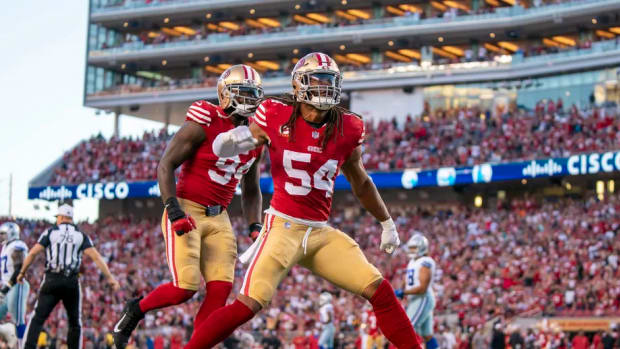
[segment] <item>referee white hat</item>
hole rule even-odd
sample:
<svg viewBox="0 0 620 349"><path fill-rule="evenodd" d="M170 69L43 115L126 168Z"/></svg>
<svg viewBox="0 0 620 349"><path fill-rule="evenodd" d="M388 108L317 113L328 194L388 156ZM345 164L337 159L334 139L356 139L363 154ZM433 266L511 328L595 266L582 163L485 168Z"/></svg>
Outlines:
<svg viewBox="0 0 620 349"><path fill-rule="evenodd" d="M63 216L71 218L73 218L73 207L68 204L64 204L59 207L58 206L58 210L56 216Z"/></svg>

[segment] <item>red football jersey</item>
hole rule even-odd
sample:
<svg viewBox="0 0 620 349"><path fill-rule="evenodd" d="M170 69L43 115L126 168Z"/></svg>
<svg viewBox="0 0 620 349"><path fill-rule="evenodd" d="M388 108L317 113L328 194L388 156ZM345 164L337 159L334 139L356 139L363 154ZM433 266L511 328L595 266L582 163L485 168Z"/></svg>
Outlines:
<svg viewBox="0 0 620 349"><path fill-rule="evenodd" d="M366 327L366 331L369 335L374 337L380 334L377 322L377 319L373 311L369 310L366 313L365 321Z"/></svg>
<svg viewBox="0 0 620 349"><path fill-rule="evenodd" d="M356 147L363 143L364 131L364 123L360 118L352 114L343 114L342 135L339 130L335 130L325 149L321 148L321 142L327 127L314 128L301 117L296 118L294 142L289 142L289 130L284 126L291 116L293 107L273 99L268 99L261 103L256 112L253 121L266 132L271 141L269 151L274 189L271 205L273 209L295 218L320 222L328 220L331 206L334 181L342 165Z"/></svg>
<svg viewBox="0 0 620 349"><path fill-rule="evenodd" d="M201 144L192 157L184 162L178 180L176 189L178 197L190 200L205 206L219 205L228 206L233 197L238 183L241 178L249 169L259 156L262 150L262 146L247 153L232 157L221 158L213 153L212 143L216 136L235 127L232 121L221 108L206 101L196 101L189 107L186 116L186 121L198 123L204 130L206 137L205 141Z"/></svg>

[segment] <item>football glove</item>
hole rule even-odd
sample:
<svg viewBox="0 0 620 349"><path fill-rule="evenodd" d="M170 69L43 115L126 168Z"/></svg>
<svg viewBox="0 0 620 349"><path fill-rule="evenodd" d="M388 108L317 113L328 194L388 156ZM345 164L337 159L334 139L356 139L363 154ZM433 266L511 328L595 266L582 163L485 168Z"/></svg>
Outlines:
<svg viewBox="0 0 620 349"><path fill-rule="evenodd" d="M383 230L381 237L380 249L388 254L392 254L396 248L400 245L400 241L399 236L392 218L391 218L381 223Z"/></svg>
<svg viewBox="0 0 620 349"><path fill-rule="evenodd" d="M260 234L260 233L262 229L262 224L260 223L255 223L257 222L250 224L248 229L249 233L248 234L252 240L252 241L256 241L256 240Z"/></svg>
<svg viewBox="0 0 620 349"><path fill-rule="evenodd" d="M167 200L166 201L165 205L168 217L168 218L172 224L172 229L179 237L186 233L196 228L196 224L194 219L190 216L186 215L181 208L176 197L172 197Z"/></svg>
<svg viewBox="0 0 620 349"><path fill-rule="evenodd" d="M404 296L404 291L401 289L396 289L395 292L395 296L400 299L402 299Z"/></svg>

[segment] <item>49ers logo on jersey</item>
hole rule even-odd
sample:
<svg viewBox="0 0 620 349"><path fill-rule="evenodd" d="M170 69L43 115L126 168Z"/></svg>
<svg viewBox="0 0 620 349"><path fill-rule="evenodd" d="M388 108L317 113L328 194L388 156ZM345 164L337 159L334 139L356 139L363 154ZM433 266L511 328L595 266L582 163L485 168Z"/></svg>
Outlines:
<svg viewBox="0 0 620 349"><path fill-rule="evenodd" d="M290 133L289 128L287 125L282 125L280 128L280 135L284 136L285 137L289 137Z"/></svg>

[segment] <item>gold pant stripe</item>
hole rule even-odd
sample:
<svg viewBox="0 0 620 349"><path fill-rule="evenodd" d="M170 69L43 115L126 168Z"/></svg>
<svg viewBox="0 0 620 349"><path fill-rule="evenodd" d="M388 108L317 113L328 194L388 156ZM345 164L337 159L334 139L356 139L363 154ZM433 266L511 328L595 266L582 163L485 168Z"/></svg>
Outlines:
<svg viewBox="0 0 620 349"><path fill-rule="evenodd" d="M165 233L166 253L168 264L172 277L173 285L178 288L178 275L176 269L175 263L174 242L175 240L172 234L176 234L172 230L171 223L167 217L167 213L165 209L163 217L165 229Z"/></svg>

